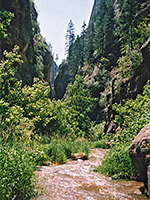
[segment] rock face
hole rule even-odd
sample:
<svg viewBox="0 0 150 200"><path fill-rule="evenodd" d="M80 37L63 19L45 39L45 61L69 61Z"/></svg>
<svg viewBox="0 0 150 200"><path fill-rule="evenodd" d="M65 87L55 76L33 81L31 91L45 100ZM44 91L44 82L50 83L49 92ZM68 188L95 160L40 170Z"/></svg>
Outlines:
<svg viewBox="0 0 150 200"><path fill-rule="evenodd" d="M32 0L11 0L3 1L5 0L0 0L0 8L10 11L15 14L13 19L12 19L10 27L8 27L8 31L7 32L8 36L7 38L0 41L0 52L3 52L5 50L10 51L17 44L20 48L20 53L22 57L22 59L24 63L23 64L18 71L16 75L16 78L23 81L23 84L27 84L31 85L33 81L33 78L39 76L37 68L38 68L39 64L36 59L37 57L41 57L41 61L40 65L42 65L42 69L44 73L45 77L45 80L49 79L49 84L55 80L51 81L50 78L53 78L55 73L56 73L56 69L54 70L52 67L52 63L55 69L56 67L57 69L56 64L52 60L52 56L47 44L46 43L40 34L40 31L37 21L37 13L35 9L34 4ZM40 41L37 36L39 36L40 35ZM0 57L0 61L2 57L2 55L1 54Z"/></svg>
<svg viewBox="0 0 150 200"><path fill-rule="evenodd" d="M57 76L56 77L55 81L54 82L54 88L57 100L58 99L62 99L64 97L66 90L67 87L69 83L73 83L74 82L74 78L75 76L69 69L68 65L66 64L65 63L62 67L61 65Z"/></svg>
<svg viewBox="0 0 150 200"><path fill-rule="evenodd" d="M50 74L50 85L53 86L54 84L55 78L58 71L58 67L56 63L55 63L53 59L52 64L52 66Z"/></svg>
<svg viewBox="0 0 150 200"><path fill-rule="evenodd" d="M132 143L129 148L129 153L132 161L136 169L139 174L140 179L144 182L144 184L146 191L147 194L150 198L150 122L148 125L144 127L136 137Z"/></svg>
<svg viewBox="0 0 150 200"><path fill-rule="evenodd" d="M97 13L99 8L100 2L102 0L95 0L94 3L91 15L90 19L90 23L91 21L95 21L96 20L95 16Z"/></svg>
<svg viewBox="0 0 150 200"><path fill-rule="evenodd" d="M18 79L22 79L24 83L28 83L31 84L32 82L32 78L35 76L33 66L35 63L34 53L33 46L33 40L32 25L30 11L31 7L30 2L29 0L8 0L6 1L0 0L0 7L4 9L12 12L15 16L12 20L11 25L8 29L8 36L7 38L2 40L1 43L1 51L7 50L9 51L17 44L20 48L20 52L22 56L22 58L24 62L23 66L19 69L17 76Z"/></svg>
<svg viewBox="0 0 150 200"><path fill-rule="evenodd" d="M142 53L143 61L140 66L136 69L134 76L128 81L123 84L119 92L115 89L115 80L116 82L115 76L112 76L112 81L111 90L109 94L107 96L107 106L108 110L106 116L105 133L110 132L114 132L117 127L115 127L115 125L113 122L115 114L112 108L113 103L122 103L123 101L123 99L135 99L137 95L137 94L141 94L143 92L143 88L150 79L150 49L149 51L150 45L150 37L149 37L146 42L142 45L141 49L140 49ZM130 85L130 87L127 86Z"/></svg>

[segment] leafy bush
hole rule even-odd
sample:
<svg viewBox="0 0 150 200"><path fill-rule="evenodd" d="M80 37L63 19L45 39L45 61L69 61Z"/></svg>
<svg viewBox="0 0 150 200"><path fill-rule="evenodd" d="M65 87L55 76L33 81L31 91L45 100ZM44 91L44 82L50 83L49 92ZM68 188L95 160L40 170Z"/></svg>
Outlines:
<svg viewBox="0 0 150 200"><path fill-rule="evenodd" d="M131 79L134 75L136 70L140 65L142 61L142 54L140 50L141 49L135 48L131 48L128 44L123 47L125 48L122 48L122 56L118 59L119 69L119 73L116 77L117 79L115 83L116 86L119 91L120 89L120 87L125 83Z"/></svg>
<svg viewBox="0 0 150 200"><path fill-rule="evenodd" d="M34 189L35 188L34 181L35 162L30 152L25 146L23 148L22 144L15 143L15 146L9 147L9 145L5 144L0 146L0 161L1 159L0 166L0 198L1 200L24 199L28 199L35 194Z"/></svg>
<svg viewBox="0 0 150 200"><path fill-rule="evenodd" d="M65 163L67 160L66 152L65 151L64 146L63 144L58 142L59 141L54 141L48 146L47 153L50 158L50 161L53 162L55 162L61 164Z"/></svg>
<svg viewBox="0 0 150 200"><path fill-rule="evenodd" d="M102 162L102 166L101 164L97 169L97 171L107 175L113 178L114 179L132 179L134 176L134 168L132 164L131 160L129 156L128 149L129 148L125 146L121 146L121 147L114 148L110 150L108 154L106 154L105 158Z"/></svg>
<svg viewBox="0 0 150 200"><path fill-rule="evenodd" d="M53 101L53 107L52 111L55 118L52 122L53 130L53 132L57 133L59 136L63 136L73 138L73 139L85 137L85 138L89 138L91 137L90 128L90 119L88 115L91 110L92 107L94 102L94 98L93 98L86 96L85 90L83 84L83 77L78 75L77 75L75 79L75 81L73 85L69 85L67 89L67 96L65 100Z"/></svg>
<svg viewBox="0 0 150 200"><path fill-rule="evenodd" d="M106 156L105 159L100 167L98 167L98 171L105 173L113 178L131 178L134 176L134 172L129 155L128 150L128 148L132 141L142 128L149 123L150 119L150 112L149 114L150 106L150 84L147 84L144 88L143 94L141 95L137 95L137 98L134 100L129 100L125 102L124 101L124 105L119 104L115 104L114 107L113 107L116 113L115 121L121 129L117 134L112 136L111 140L111 144L112 148Z"/></svg>
<svg viewBox="0 0 150 200"><path fill-rule="evenodd" d="M9 53L5 51L5 60L2 61L0 65L0 79L1 77L0 88L1 109L0 114L3 114L3 119L9 123L14 119L13 123L19 124L21 120L27 120L32 128L36 133L49 134L56 133L61 136L68 136L73 138L84 137L90 137L90 120L88 116L93 104L94 99L86 96L83 84L83 77L77 76L75 81L73 85L68 86L67 93L67 98L63 101L51 101L49 97L50 91L50 87L43 81L38 78L35 78L32 86L27 85L23 86L21 82L17 80L14 76L17 71L18 67L22 62L21 58L18 52L19 49L16 45L13 50Z"/></svg>
<svg viewBox="0 0 150 200"><path fill-rule="evenodd" d="M150 84L147 84L144 88L143 94L141 95L137 95L137 98L134 100L129 100L125 102L124 101L124 105L119 104L115 104L112 108L116 111L115 122L116 123L120 126L121 130L113 139L113 143L114 145L126 142L130 144L131 142L139 132L142 128L150 122L150 112L149 114L150 106Z"/></svg>
<svg viewBox="0 0 150 200"><path fill-rule="evenodd" d="M102 138L102 137L104 130L104 126L105 122L104 121L99 124L93 125L91 123L91 129L90 127L91 134L91 138L90 139L94 141L101 140Z"/></svg>
<svg viewBox="0 0 150 200"><path fill-rule="evenodd" d="M67 116L66 114L68 125L69 123L71 127L74 132L74 136L77 137L85 137L89 138L90 136L90 119L88 115L90 112L92 107L95 100L89 96L86 96L86 95L83 83L83 77L79 75L76 75L74 84L67 87L67 97L64 101L64 102L67 108L68 106L68 111Z"/></svg>

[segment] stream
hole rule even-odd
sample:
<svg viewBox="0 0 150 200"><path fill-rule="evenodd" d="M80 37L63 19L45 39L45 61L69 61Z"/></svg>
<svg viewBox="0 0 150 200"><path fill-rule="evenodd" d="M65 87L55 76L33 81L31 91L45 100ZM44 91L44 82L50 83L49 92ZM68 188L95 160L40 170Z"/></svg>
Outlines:
<svg viewBox="0 0 150 200"><path fill-rule="evenodd" d="M76 161L68 160L66 164L60 165L42 166L38 172L39 178L38 186L44 188L44 194L36 198L36 200L95 200L148 200L145 196L141 194L140 188L144 185L142 183L134 181L117 181L93 171L94 168L98 166L101 162L106 151L107 150L101 149L91 149L91 152L89 156L89 160L84 161L80 159Z"/></svg>

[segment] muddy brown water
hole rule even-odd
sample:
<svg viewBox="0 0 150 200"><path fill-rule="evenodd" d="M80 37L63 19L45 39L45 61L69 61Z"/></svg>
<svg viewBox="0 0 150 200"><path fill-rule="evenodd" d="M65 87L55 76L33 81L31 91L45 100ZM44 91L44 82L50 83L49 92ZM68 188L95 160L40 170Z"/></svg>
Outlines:
<svg viewBox="0 0 150 200"><path fill-rule="evenodd" d="M95 200L148 200L145 196L141 194L140 189L144 184L139 182L133 181L117 181L95 172L93 172L93 169L98 166L101 162L106 151L102 149L92 149L88 160L84 161L80 160L74 161L70 160L65 164L61 165L43 166L39 169L41 170L36 173L39 175L39 180L38 185L44 189L44 194L36 198L36 200Z"/></svg>

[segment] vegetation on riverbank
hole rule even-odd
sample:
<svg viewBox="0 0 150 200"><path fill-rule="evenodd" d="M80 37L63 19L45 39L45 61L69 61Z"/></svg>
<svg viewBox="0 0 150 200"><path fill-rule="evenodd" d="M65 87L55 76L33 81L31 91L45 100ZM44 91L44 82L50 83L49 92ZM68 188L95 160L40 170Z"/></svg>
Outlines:
<svg viewBox="0 0 150 200"><path fill-rule="evenodd" d="M50 86L42 79L43 75L33 80L32 86L28 85L23 85L22 81L18 81L15 75L23 62L17 45L10 52L4 51L2 59L0 63L0 161L0 199L4 200L19 199L29 199L39 191L36 187L34 174L37 165L49 163L57 163L62 164L75 153L83 153L88 157L90 147L97 148L106 148L106 140L110 143L110 150L102 164L97 170L110 176L115 179L120 178L134 178L134 170L128 152L128 148L132 140L137 134L150 120L150 84L146 85L142 94L137 96L135 100L128 100L112 106L115 113L115 124L121 129L117 133L103 136L104 126L104 115L99 120L92 122L90 115L92 109L99 99L92 97L93 90L99 92L98 96L102 96L99 102L100 113L104 113L107 108L106 97L110 88L108 83L110 70L117 64L118 74L115 87L119 91L125 82L129 80L134 76L136 69L142 62L142 56L140 50L140 46L146 39L150 32L148 19L144 16L139 19L135 27L131 27L127 20L128 12L127 4L124 4L124 11L117 22L112 21L114 13L112 5L108 8L103 0L100 7L108 11L102 14L98 13L95 28L93 22L89 25L88 29L83 31L81 37L78 37L71 45L68 50L68 61L72 70L76 72L75 80L73 84L68 86L64 100L50 100ZM10 24L11 18L15 16L8 11L0 11L0 38L7 38L7 28ZM97 64L99 72L96 78L96 85L89 84L85 85L84 75L91 74L95 64ZM122 39L121 48L117 52L120 58L114 58L110 50L106 56L106 53L109 48L114 46L110 45L115 41L114 47L120 42L118 38ZM133 1L136 11L138 11L137 4ZM119 1L119 6L121 6L122 1ZM127 27L125 30L124 23Z"/></svg>
<svg viewBox="0 0 150 200"><path fill-rule="evenodd" d="M127 179L131 179L135 178L135 172L129 156L128 150L129 146L135 137L140 131L140 130L150 122L150 112L149 114L150 106L150 84L147 84L144 88L143 94L136 96L138 97L134 100L129 100L125 102L124 101L124 105L119 104L115 104L114 107L115 112L116 110L116 116L115 121L118 125L120 127L120 131L115 135L111 134L105 137L111 142L111 148L108 154L106 156L104 161L103 159L102 165L97 168L98 171L108 175L109 176L116 179L124 178Z"/></svg>

